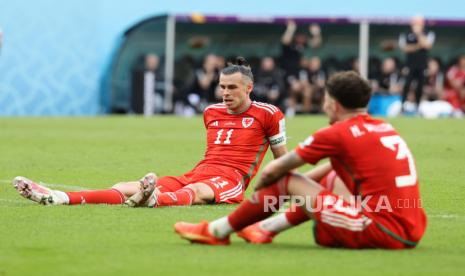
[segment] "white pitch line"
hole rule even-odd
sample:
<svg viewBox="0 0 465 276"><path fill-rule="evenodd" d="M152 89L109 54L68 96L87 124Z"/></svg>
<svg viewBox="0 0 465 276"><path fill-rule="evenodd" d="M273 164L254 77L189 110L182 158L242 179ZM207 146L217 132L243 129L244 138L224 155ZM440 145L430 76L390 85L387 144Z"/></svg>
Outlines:
<svg viewBox="0 0 465 276"><path fill-rule="evenodd" d="M432 218L451 219L460 218L465 218L465 216L463 216L456 214L435 214L433 215L427 215L427 217Z"/></svg>
<svg viewBox="0 0 465 276"><path fill-rule="evenodd" d="M43 185L47 187L58 188L77 191L82 190L89 190L90 188L79 186L68 185L62 184L57 184L40 182L37 184ZM3 180L5 179L1 180L0 179L0 183L3 184L9 184L13 181L9 180Z"/></svg>
<svg viewBox="0 0 465 276"><path fill-rule="evenodd" d="M66 189L67 190L73 190L77 191L82 190L89 190L90 188L79 186L68 185L47 183L39 182L39 184L49 187ZM465 219L465 215L451 214L433 214L431 215L426 215L430 218L449 219L457 219L455 218ZM0 202L4 202L17 203L24 202L23 200L5 199L0 198ZM226 206L220 205L215 208L218 209L233 209L234 206ZM5 180L0 179L0 184L10 184L12 180Z"/></svg>
<svg viewBox="0 0 465 276"><path fill-rule="evenodd" d="M90 188L79 186L68 185L60 184L51 184L47 183L39 182L39 184L49 187L58 188L68 189L77 191L84 190L90 190Z"/></svg>
<svg viewBox="0 0 465 276"><path fill-rule="evenodd" d="M17 199L8 199L0 198L0 202L15 203L24 203L29 201Z"/></svg>

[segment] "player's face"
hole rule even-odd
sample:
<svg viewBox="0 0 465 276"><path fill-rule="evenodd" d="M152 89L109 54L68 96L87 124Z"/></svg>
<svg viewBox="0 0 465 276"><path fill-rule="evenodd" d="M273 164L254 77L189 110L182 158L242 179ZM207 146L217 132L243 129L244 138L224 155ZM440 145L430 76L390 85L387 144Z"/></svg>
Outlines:
<svg viewBox="0 0 465 276"><path fill-rule="evenodd" d="M252 90L253 86L251 82L246 82L240 72L228 75L220 74L219 85L223 101L227 108L231 113L239 113L245 111L249 106L251 101L249 95Z"/></svg>
<svg viewBox="0 0 465 276"><path fill-rule="evenodd" d="M335 99L334 99L330 96L328 92L325 92L323 108L324 111L327 115L329 119L329 124L332 124L336 122L337 120L337 108Z"/></svg>

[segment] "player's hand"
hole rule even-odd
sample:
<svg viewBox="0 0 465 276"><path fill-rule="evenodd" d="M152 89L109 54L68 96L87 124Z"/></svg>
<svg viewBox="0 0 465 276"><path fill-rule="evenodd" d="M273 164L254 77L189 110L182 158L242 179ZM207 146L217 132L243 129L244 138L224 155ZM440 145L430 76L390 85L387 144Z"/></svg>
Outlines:
<svg viewBox="0 0 465 276"><path fill-rule="evenodd" d="M267 185L262 181L258 180L260 181L257 181L254 187L254 190L257 191L268 186L269 185Z"/></svg>

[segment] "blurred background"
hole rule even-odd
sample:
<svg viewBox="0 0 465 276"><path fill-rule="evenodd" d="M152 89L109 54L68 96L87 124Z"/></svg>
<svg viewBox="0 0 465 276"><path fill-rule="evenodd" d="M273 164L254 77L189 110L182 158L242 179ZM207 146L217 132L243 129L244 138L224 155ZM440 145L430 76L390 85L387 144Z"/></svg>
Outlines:
<svg viewBox="0 0 465 276"><path fill-rule="evenodd" d="M373 87L373 96L369 107L370 113L379 116L393 116L454 117L461 118L465 109L465 4L461 1L345 1L230 1L164 1L144 0L122 1L98 0L58 0L14 1L2 0L0 6L0 116L90 116L110 114L144 114L148 116L163 114L190 116L201 113L205 106L221 100L217 89L218 73L227 61L237 56L244 56L252 67L256 80L253 99L277 105L289 116L320 113L325 80L333 73L342 70L355 70L369 79ZM429 46L416 52L405 46L415 42L416 33L422 33L423 38ZM416 32L414 20L423 15L424 28Z"/></svg>

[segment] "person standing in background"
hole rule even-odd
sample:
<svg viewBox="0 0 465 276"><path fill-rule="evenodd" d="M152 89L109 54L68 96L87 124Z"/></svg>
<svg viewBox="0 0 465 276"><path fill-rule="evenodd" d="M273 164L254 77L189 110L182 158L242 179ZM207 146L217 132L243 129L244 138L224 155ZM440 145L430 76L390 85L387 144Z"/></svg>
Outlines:
<svg viewBox="0 0 465 276"><path fill-rule="evenodd" d="M405 84L403 89L402 98L402 105L405 101L411 88L411 84L415 81L416 82L415 97L416 108L418 108L423 92L423 88L426 78L425 72L427 68L428 56L428 52L433 46L435 39L435 32L425 30L425 19L421 16L415 16L411 20L409 33L402 33L399 38L399 47L406 55L406 68L403 69L407 71Z"/></svg>
<svg viewBox="0 0 465 276"><path fill-rule="evenodd" d="M320 113L322 110L322 106L324 95L324 90L326 79L326 74L322 67L320 58L317 56L312 56L304 65L306 66L301 69L299 76L302 83L304 87L303 100L303 110L312 113Z"/></svg>
<svg viewBox="0 0 465 276"><path fill-rule="evenodd" d="M134 70L132 74L132 84L131 107L131 111L137 114L144 114L144 116L149 116L162 111L163 103L162 95L156 93L157 88L157 83L160 79L160 75L158 71L160 62L158 56L152 53L150 53L144 56L144 66L143 70Z"/></svg>
<svg viewBox="0 0 465 276"><path fill-rule="evenodd" d="M311 36L310 38L305 34L296 34L297 24L291 20L287 22L287 27L281 39L282 48L281 57L281 66L285 72L285 80L290 99L288 105L289 105L286 111L286 115L291 116L295 115L296 103L294 99L296 95L302 93L302 86L299 80L299 73L301 66L300 66L302 57L305 50L308 46L315 48L320 46L322 42L321 30L319 24L313 24L309 25L308 30Z"/></svg>
<svg viewBox="0 0 465 276"><path fill-rule="evenodd" d="M187 100L190 106L194 109L195 113L201 113L206 106L210 103L216 103L220 101L216 97L216 90L218 89L219 77L219 70L222 70L219 67L218 57L214 54L211 53L205 56L201 67L195 70L195 78L193 86L191 90L187 96Z"/></svg>
<svg viewBox="0 0 465 276"><path fill-rule="evenodd" d="M282 73L276 66L273 58L269 56L262 57L260 69L258 71L254 87L254 92L252 96L254 100L267 103L272 104L283 109L284 103L283 91L284 89L284 83Z"/></svg>

